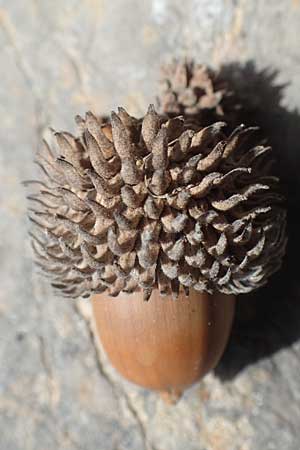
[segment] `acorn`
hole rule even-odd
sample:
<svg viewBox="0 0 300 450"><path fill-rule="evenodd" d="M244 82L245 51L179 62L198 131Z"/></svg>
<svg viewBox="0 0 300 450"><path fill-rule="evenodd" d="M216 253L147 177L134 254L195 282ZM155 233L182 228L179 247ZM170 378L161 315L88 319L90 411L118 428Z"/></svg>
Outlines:
<svg viewBox="0 0 300 450"><path fill-rule="evenodd" d="M208 125L220 120L225 121L229 125L239 125L238 117L244 109L236 92L230 87L228 82L222 75L221 71L214 70L202 64L198 64L191 60L182 61L174 59L171 63L163 65L161 69L161 74L159 94L157 100L159 111L171 117L180 115L184 115L186 119L191 118L195 121L201 122L202 126Z"/></svg>
<svg viewBox="0 0 300 450"><path fill-rule="evenodd" d="M134 118L122 107L108 119L100 119L89 111L84 118L77 116L78 137L66 132L53 132L57 147L45 143L35 158L43 174L43 180L26 182L36 190L30 196L31 242L37 265L48 278L58 295L71 298L91 296L95 321L102 344L115 368L129 380L140 385L176 396L215 367L223 353L229 336L234 315L235 297L263 286L281 264L286 244L286 215L276 177L270 175L270 148L255 139L256 128L240 125L231 132L226 132L226 123L219 121L206 125L189 117L158 113L151 104L143 118Z"/></svg>

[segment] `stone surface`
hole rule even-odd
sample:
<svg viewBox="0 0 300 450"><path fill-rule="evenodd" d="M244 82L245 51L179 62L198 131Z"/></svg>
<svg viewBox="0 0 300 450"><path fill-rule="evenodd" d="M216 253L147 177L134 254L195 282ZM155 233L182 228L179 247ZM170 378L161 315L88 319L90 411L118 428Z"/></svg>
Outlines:
<svg viewBox="0 0 300 450"><path fill-rule="evenodd" d="M296 110L300 105L300 65L298 32L300 17L300 2L296 0L266 2L239 0L131 0L126 2L119 0L14 1L0 0L0 60L1 73L0 96L0 237L0 361L0 450L64 449L113 450L298 450L300 445L300 321L298 265L299 154L300 120ZM269 286L256 294L239 300L238 313L229 347L219 367L201 383L189 390L175 407L166 406L155 394L133 386L119 378L94 340L88 303L67 301L53 296L46 283L34 273L27 236L26 201L21 180L34 177L32 159L42 137L47 135L48 124L58 129L74 130L73 116L90 109L100 114L122 105L137 114L144 112L148 103L153 101L160 63L174 57L190 57L223 69L252 104L255 112L253 119L267 131L278 155L290 212L289 228L290 242L285 267Z"/></svg>

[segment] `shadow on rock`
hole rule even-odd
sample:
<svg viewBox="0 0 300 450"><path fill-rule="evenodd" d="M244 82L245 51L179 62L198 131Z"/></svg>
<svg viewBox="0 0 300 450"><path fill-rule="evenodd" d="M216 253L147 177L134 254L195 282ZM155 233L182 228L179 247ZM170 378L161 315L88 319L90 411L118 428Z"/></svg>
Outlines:
<svg viewBox="0 0 300 450"><path fill-rule="evenodd" d="M275 152L277 161L276 171L280 178L287 201L288 215L288 235L289 239L286 256L281 271L273 276L266 287L248 295L240 296L237 303L237 311L232 333L227 349L221 361L215 371L216 376L223 380L228 380L233 378L243 369L259 360L270 356L279 350L290 346L300 338L300 292L298 268L298 254L300 247L300 217L299 213L300 197L300 174L298 174L300 166L300 116L297 111L289 111L281 104L285 86L276 84L277 71L267 69L259 72L251 61L244 66L237 64L232 64L225 66L221 69L221 75L237 94L239 100L243 107L240 112L240 122L251 125L259 125L262 135L267 137Z"/></svg>

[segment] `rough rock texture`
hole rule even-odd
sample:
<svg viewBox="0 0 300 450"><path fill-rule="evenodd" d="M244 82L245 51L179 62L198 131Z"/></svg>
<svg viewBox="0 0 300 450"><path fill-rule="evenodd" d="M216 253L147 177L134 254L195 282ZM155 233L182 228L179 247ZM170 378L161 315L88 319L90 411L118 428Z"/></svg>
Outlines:
<svg viewBox="0 0 300 450"><path fill-rule="evenodd" d="M106 1L47 1L10 2L2 0L0 4L0 56L1 60L0 111L0 210L0 271L1 277L0 300L0 450L58 449L137 450L262 450L299 450L300 400L300 318L297 250L299 246L297 210L299 206L299 116L295 110L300 104L298 25L300 18L300 2L296 0L284 2L200 0ZM25 195L20 181L35 175L31 162L41 138L48 135L46 125L50 124L56 129L73 129L73 115L89 110L104 113L122 104L133 114L142 114L153 98L159 64L174 55L191 57L214 66L223 65L223 71L239 89L240 95L249 102L251 122L262 126L278 154L279 170L284 181L289 207L289 244L285 267L269 286L248 297L241 298L230 346L216 372L187 392L176 407L168 407L156 395L130 385L118 377L94 342L88 303L82 301L77 304L53 296L47 286L33 274L27 231Z"/></svg>

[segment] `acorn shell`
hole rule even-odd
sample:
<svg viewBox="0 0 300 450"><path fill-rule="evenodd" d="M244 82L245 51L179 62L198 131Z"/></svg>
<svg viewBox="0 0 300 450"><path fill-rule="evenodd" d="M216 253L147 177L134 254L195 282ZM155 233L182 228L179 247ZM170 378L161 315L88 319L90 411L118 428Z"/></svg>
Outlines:
<svg viewBox="0 0 300 450"><path fill-rule="evenodd" d="M201 378L217 365L227 343L233 320L235 305L235 297L231 295L218 294L212 295L191 290L187 298L182 292L175 302L170 294L162 299L157 289L152 292L151 301L144 303L142 292L137 292L130 294L120 293L117 300L113 300L105 294L95 295L92 300L95 323L102 344L113 366L126 378L132 382L144 387L173 394L178 394Z"/></svg>

